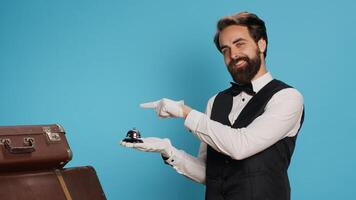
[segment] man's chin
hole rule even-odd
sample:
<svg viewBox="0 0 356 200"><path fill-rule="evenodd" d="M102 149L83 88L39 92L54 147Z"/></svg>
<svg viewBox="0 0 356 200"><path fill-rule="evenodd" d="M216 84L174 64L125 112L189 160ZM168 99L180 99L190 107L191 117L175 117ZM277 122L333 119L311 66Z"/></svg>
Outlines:
<svg viewBox="0 0 356 200"><path fill-rule="evenodd" d="M240 76L234 75L236 76L232 76L233 80L237 83L243 84L248 83L252 82L250 81L252 80L247 77L248 76L244 76L238 75Z"/></svg>

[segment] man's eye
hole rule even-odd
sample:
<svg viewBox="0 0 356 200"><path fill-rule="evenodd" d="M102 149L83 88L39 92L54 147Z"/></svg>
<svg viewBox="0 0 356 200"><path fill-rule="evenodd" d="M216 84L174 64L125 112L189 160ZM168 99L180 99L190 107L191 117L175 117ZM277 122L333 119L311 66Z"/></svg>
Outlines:
<svg viewBox="0 0 356 200"><path fill-rule="evenodd" d="M245 44L241 42L242 43L236 43L236 46L239 47Z"/></svg>
<svg viewBox="0 0 356 200"><path fill-rule="evenodd" d="M220 51L224 54L225 54L229 51L225 48Z"/></svg>

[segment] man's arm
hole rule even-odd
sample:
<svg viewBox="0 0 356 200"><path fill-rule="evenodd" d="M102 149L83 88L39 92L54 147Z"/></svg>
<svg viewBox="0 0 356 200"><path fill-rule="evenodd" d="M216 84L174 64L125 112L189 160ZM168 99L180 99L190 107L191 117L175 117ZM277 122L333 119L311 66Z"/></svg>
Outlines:
<svg viewBox="0 0 356 200"><path fill-rule="evenodd" d="M182 174L191 179L197 182L204 184L205 182L205 172L206 150L206 144L202 143L200 146L199 153L198 157L194 157L187 153L182 150L178 150L173 146L168 138L163 139L155 137L150 137L146 138L141 138L143 142L141 143L133 143L122 141L119 143L123 146L136 149L141 151L148 152L155 152L160 153L162 157L165 161L165 163L171 165L178 173Z"/></svg>
<svg viewBox="0 0 356 200"><path fill-rule="evenodd" d="M206 154L207 146L203 141L200 145L198 157L195 157L181 150L176 149L172 152L172 156L165 161L166 164L170 165L179 173L199 183L205 184L205 175L206 171L205 170Z"/></svg>
<svg viewBox="0 0 356 200"><path fill-rule="evenodd" d="M134 143L120 142L120 144L126 147L129 147L148 152L159 152L162 156L165 161L165 163L171 166L179 173L199 183L205 184L205 170L207 150L207 144L203 142L200 145L199 152L197 158L187 153L182 150L179 150L172 146L169 139L164 139L158 138L152 137L154 138L142 138L144 142L142 143ZM141 107L148 108L155 108L160 117L183 117L183 112L180 107L185 103L182 101L178 101L178 102L167 99L163 99L159 101L141 104ZM209 100L206 111L206 115L210 116L211 109L214 97Z"/></svg>
<svg viewBox="0 0 356 200"><path fill-rule="evenodd" d="M172 153L173 156L165 161L166 163L170 165L179 173L195 181L200 183L205 184L206 170L207 145L205 142L201 142L199 150L198 157L194 157L182 151L177 151ZM206 108L205 116L210 116L213 103L216 96L216 95L209 99ZM191 108L187 114L186 112L186 116L190 112ZM183 109L183 113L187 111Z"/></svg>
<svg viewBox="0 0 356 200"><path fill-rule="evenodd" d="M185 121L185 126L198 137L201 141L206 143L216 150L233 158L239 160L249 157L265 149L286 137L294 136L297 132L299 128L303 109L303 97L296 89L290 88L279 91L273 96L267 105L263 114L257 118L248 126L244 128L235 129L212 120L205 114L192 110L187 117Z"/></svg>

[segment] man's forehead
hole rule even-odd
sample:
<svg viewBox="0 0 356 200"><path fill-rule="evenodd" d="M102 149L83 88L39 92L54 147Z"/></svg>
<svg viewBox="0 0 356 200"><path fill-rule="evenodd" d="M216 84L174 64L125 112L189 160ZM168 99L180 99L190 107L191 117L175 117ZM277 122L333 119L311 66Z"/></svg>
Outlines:
<svg viewBox="0 0 356 200"><path fill-rule="evenodd" d="M246 39L247 39L250 37L249 34L247 27L238 25L232 25L225 28L225 29L220 32L219 37L219 42L231 42L239 38Z"/></svg>

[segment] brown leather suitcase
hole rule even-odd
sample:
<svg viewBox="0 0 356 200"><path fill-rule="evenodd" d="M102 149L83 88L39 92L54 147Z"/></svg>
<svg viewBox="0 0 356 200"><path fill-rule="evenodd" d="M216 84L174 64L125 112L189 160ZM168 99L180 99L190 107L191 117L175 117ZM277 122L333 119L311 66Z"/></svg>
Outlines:
<svg viewBox="0 0 356 200"><path fill-rule="evenodd" d="M40 125L18 126L0 126L0 172L10 171L33 170L43 169L62 168L66 163L70 161L72 157L72 153L70 149L66 138L64 129L59 124L52 124L50 125Z"/></svg>
<svg viewBox="0 0 356 200"><path fill-rule="evenodd" d="M105 200L106 198L101 186L99 180L93 167L89 166L84 167L78 167L62 169L44 170L37 171L17 172L0 173L0 199L13 200Z"/></svg>

